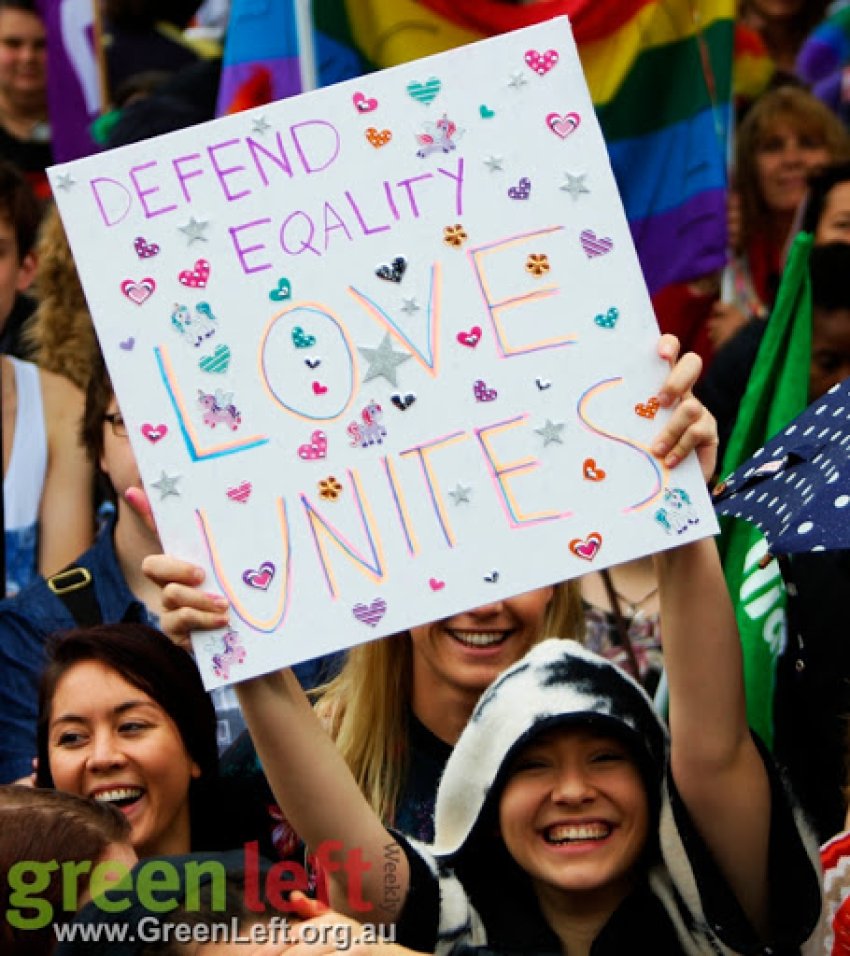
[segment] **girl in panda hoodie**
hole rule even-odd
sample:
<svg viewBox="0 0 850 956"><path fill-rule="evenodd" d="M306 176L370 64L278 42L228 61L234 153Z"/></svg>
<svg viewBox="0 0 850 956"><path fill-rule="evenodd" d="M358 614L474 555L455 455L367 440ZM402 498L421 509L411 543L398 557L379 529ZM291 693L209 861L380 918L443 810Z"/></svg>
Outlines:
<svg viewBox="0 0 850 956"><path fill-rule="evenodd" d="M290 671L284 670L237 685L240 704L276 798L291 824L322 860L334 909L370 923L395 924L399 944L423 952L445 953L474 946L505 953L561 953L570 956L621 954L792 954L813 943L820 910L818 850L770 758L747 726L741 654L735 619L713 540L687 543L657 555L665 660L669 685L669 735L642 689L617 667L569 640L546 640L502 674L485 690L449 760L437 794L434 843L427 847L386 829L371 809ZM687 356L673 368L663 388L678 401L663 439L681 457L695 448L707 477L715 465L715 421L688 393L694 377ZM149 573L166 587L163 627L177 638L190 627L204 627L215 606L198 588L196 570L162 556L148 564Z"/></svg>

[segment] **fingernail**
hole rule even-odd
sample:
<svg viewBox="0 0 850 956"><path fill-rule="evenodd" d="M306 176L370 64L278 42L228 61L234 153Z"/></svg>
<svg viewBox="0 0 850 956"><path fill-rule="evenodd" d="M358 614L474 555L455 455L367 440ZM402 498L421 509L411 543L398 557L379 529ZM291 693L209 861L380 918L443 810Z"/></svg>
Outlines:
<svg viewBox="0 0 850 956"><path fill-rule="evenodd" d="M662 390L656 396L660 404L664 407L668 406L672 401L672 396L667 392Z"/></svg>
<svg viewBox="0 0 850 956"><path fill-rule="evenodd" d="M665 458L664 463L667 468L672 468L676 466L681 460L679 456L675 454L670 454Z"/></svg>
<svg viewBox="0 0 850 956"><path fill-rule="evenodd" d="M662 440L658 440L651 446L651 450L653 454L659 457L663 455L667 450L669 446L666 442Z"/></svg>
<svg viewBox="0 0 850 956"><path fill-rule="evenodd" d="M207 595L211 598L214 605L217 609L224 610L228 609L229 605L227 599L220 595L209 594Z"/></svg>

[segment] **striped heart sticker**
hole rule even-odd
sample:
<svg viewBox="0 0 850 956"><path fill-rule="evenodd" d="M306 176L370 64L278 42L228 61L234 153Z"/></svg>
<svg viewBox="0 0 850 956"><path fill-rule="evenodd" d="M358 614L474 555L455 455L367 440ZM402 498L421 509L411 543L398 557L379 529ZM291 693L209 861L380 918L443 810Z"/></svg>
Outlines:
<svg viewBox="0 0 850 956"><path fill-rule="evenodd" d="M580 235L580 240L582 247L588 258L598 257L607 254L613 247L613 241L608 237L598 237L593 230L583 230Z"/></svg>
<svg viewBox="0 0 850 956"><path fill-rule="evenodd" d="M387 607L386 601L380 598L377 598L368 605L360 603L354 605L352 612L357 620L372 627L376 626L386 613Z"/></svg>
<svg viewBox="0 0 850 956"><path fill-rule="evenodd" d="M556 112L552 112L546 116L546 122L548 127L557 135L564 140L573 133L578 127L581 121L580 115L574 112L570 112L562 115Z"/></svg>
<svg viewBox="0 0 850 956"><path fill-rule="evenodd" d="M252 483L246 480L235 486L230 487L226 490L226 494L229 499L236 502L243 503L248 502L253 489Z"/></svg>
<svg viewBox="0 0 850 956"><path fill-rule="evenodd" d="M441 81L435 77L431 77L423 83L416 81L412 81L407 85L406 90L411 97L418 102L428 105L437 97L441 90Z"/></svg>
<svg viewBox="0 0 850 956"><path fill-rule="evenodd" d="M231 351L228 345L222 344L217 347L212 355L202 356L198 363L201 370L210 373L224 373L228 369L231 357Z"/></svg>

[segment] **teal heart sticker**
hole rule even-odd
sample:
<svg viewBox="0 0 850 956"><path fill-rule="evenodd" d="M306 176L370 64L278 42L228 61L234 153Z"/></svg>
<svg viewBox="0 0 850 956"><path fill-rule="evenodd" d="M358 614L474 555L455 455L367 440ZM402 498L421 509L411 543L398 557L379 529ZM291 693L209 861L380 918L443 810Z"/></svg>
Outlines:
<svg viewBox="0 0 850 956"><path fill-rule="evenodd" d="M488 108L486 104L481 104L479 108L479 112L482 119L487 119L491 118L495 116L495 111L489 108Z"/></svg>
<svg viewBox="0 0 850 956"><path fill-rule="evenodd" d="M210 373L224 373L228 369L231 357L231 349L226 345L218 345L212 355L202 356L199 362L199 366L202 371Z"/></svg>
<svg viewBox="0 0 850 956"><path fill-rule="evenodd" d="M406 90L411 97L418 102L428 105L435 99L440 92L441 88L441 81L435 77L431 77L423 83L416 81L412 81L407 85Z"/></svg>
<svg viewBox="0 0 850 956"><path fill-rule="evenodd" d="M279 281L277 287L269 292L269 299L276 302L285 301L291 297L291 284L287 277L282 277Z"/></svg>

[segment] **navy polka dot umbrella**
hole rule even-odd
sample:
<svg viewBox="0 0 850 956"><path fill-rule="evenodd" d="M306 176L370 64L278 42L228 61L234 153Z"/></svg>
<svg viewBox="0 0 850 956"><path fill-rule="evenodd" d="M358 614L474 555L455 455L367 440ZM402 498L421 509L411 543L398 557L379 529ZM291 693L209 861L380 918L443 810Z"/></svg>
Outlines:
<svg viewBox="0 0 850 956"><path fill-rule="evenodd" d="M719 515L739 518L751 522L764 534L773 555L829 550L850 549L850 381L849 377L831 389L760 449L715 489L715 509Z"/></svg>

